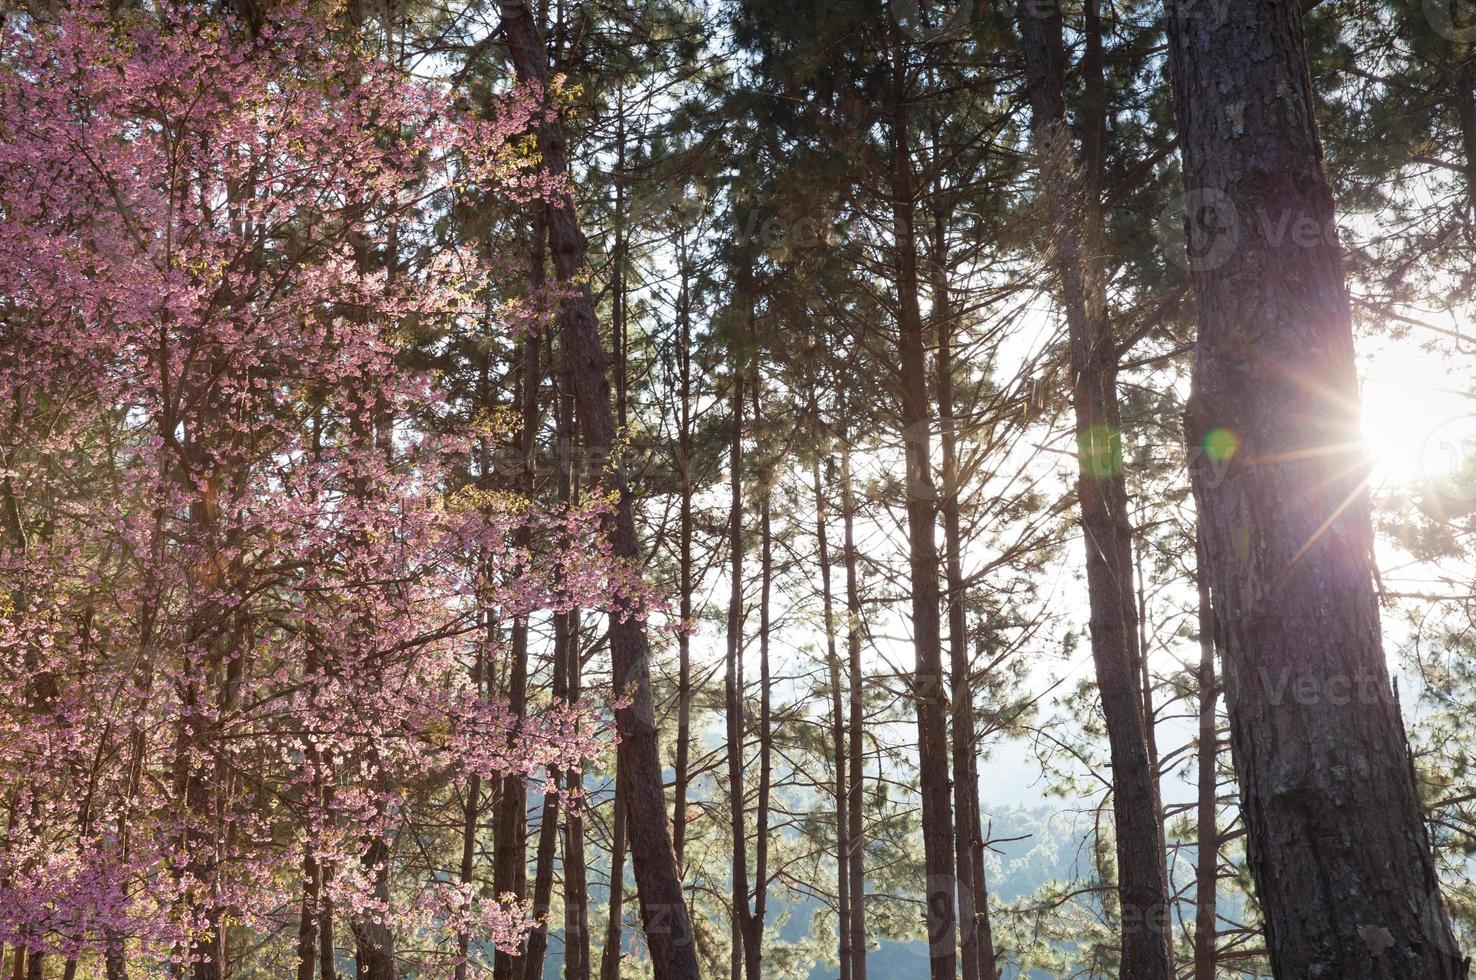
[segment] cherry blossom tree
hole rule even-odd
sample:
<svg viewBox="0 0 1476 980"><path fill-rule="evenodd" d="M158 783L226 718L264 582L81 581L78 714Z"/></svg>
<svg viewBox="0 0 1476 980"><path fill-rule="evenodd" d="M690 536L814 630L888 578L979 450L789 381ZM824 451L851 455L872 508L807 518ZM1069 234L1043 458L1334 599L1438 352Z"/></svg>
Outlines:
<svg viewBox="0 0 1476 980"><path fill-rule="evenodd" d="M407 368L406 337L483 330L538 332L546 297L486 308L500 271L489 256L436 244L435 219L467 197L534 203L554 188L525 149L538 104L513 89L475 116L344 41L332 17L312 8L282 10L251 32L201 5L180 2L121 13L85 4L46 18L12 15L0 37L0 489L6 593L0 600L0 764L5 826L0 835L0 941L28 951L33 975L45 956L103 962L106 974L220 976L235 934L264 937L309 978L320 955L331 971L334 917L351 925L363 976L393 976L396 937L414 936L423 975L449 974L468 935L476 948L515 946L531 922L526 908L489 899L395 845L413 798L485 779L580 768L607 743L600 706L578 701L519 720L467 667L502 654L489 620L578 608L642 610L651 599L599 533L605 501L553 512L501 492L468 460L498 420L465 414L428 372Z"/></svg>

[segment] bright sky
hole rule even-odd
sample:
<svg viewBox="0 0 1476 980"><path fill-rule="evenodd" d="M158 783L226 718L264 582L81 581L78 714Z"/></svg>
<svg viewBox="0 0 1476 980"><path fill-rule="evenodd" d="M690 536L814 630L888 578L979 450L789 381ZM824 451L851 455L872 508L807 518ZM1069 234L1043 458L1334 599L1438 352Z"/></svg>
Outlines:
<svg viewBox="0 0 1476 980"><path fill-rule="evenodd" d="M1416 327L1404 339L1362 339L1359 349L1364 436L1373 461L1372 485L1378 494L1414 490L1426 480L1447 481L1460 464L1464 450L1476 448L1476 399L1469 393L1476 389L1476 339L1467 323L1463 341Z"/></svg>

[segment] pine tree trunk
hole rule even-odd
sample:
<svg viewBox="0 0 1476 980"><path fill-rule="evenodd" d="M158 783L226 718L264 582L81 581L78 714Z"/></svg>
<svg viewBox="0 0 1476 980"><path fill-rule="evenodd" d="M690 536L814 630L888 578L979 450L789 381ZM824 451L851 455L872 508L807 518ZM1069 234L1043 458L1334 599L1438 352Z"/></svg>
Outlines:
<svg viewBox="0 0 1476 980"><path fill-rule="evenodd" d="M732 912L730 922L730 980L738 980L742 977L750 912L748 880L744 755L746 728L744 723L743 630L744 611L743 594L742 476L743 382L738 353L735 344L731 351L734 371L730 407L729 483L730 499L728 535L730 591L726 625L725 684L726 762L727 766L730 826L730 897Z"/></svg>
<svg viewBox="0 0 1476 980"><path fill-rule="evenodd" d="M392 933L378 912L354 917L352 925L356 946L357 980L395 980L395 953ZM390 907L389 866L390 856L388 842L381 836L376 836L369 843L361 858L361 866L373 882L373 897L386 908Z"/></svg>
<svg viewBox="0 0 1476 980"><path fill-rule="evenodd" d="M679 613L683 624L690 623L692 614L692 551L693 535L692 430L690 273L685 238L679 238L679 285L677 314L679 333L677 353L680 379L678 464L681 486L679 525ZM687 817L686 813L690 763L689 747L691 736L691 680L690 635L684 628L678 637L678 705L673 800L673 840L675 857L679 872L683 866Z"/></svg>
<svg viewBox="0 0 1476 980"><path fill-rule="evenodd" d="M849 447L842 432L841 476L844 535L844 560L846 580L849 715L847 736L848 760L847 786L849 793L847 808L849 823L847 837L849 852L846 859L849 873L850 923L842 923L841 928L850 930L850 980L865 980L867 974L865 921L864 784L863 752L864 720L863 674L861 655L861 632L862 618L854 528L856 505L852 484Z"/></svg>
<svg viewBox="0 0 1476 980"><path fill-rule="evenodd" d="M533 912L543 923L531 932L527 939L524 955L519 964L517 976L520 980L541 980L548 946L548 916L552 893L555 851L558 842L559 818L559 774L553 773L545 790L536 854L535 872L532 896ZM556 683L552 694L557 700L566 696L563 683Z"/></svg>
<svg viewBox="0 0 1476 980"><path fill-rule="evenodd" d="M305 844L303 863L303 892L299 917L297 957L297 980L313 980L316 972L317 942L317 904L319 900L319 870L310 850L310 845Z"/></svg>
<svg viewBox="0 0 1476 980"><path fill-rule="evenodd" d="M1476 42L1467 46L1465 61L1456 76L1456 90L1457 114L1461 131L1465 180L1469 207L1476 214Z"/></svg>
<svg viewBox="0 0 1476 980"><path fill-rule="evenodd" d="M321 904L318 927L319 939L319 980L336 980L336 955L332 901L325 896ZM324 882L326 887L330 876L328 868L324 867Z"/></svg>
<svg viewBox="0 0 1476 980"><path fill-rule="evenodd" d="M627 809L625 799L625 776L617 764L617 770L613 806L607 930L601 959L600 980L621 980L622 938L624 885L624 863L626 848Z"/></svg>
<svg viewBox="0 0 1476 980"><path fill-rule="evenodd" d="M314 980L317 964L318 919L322 888L322 872L314 852L318 830L310 816L307 837L303 842L302 872L303 876L303 892L299 916L297 980ZM303 751L313 773L309 789L311 807L317 811L317 824L322 824L322 762L320 753L312 738L303 738ZM316 710L317 675L321 668L319 647L310 641L305 659L304 673L309 685L309 704Z"/></svg>
<svg viewBox="0 0 1476 980"><path fill-rule="evenodd" d="M846 778L847 762L841 664L837 649L825 491L820 464L817 459L811 467L815 493L817 551L821 577L823 616L831 697L831 736L835 777L834 796L836 810L837 928L839 980L851 980L851 928L849 856L849 795Z"/></svg>
<svg viewBox="0 0 1476 980"><path fill-rule="evenodd" d="M498 896L510 894L521 900L527 895L527 795L523 777L510 774L502 779L497 812L493 875L493 893ZM542 375L540 351L542 346L537 337L530 335L524 339L519 438L520 488L526 497L532 495L535 439L538 419L538 394ZM526 715L528 688L528 622L525 616L514 619L511 639L508 708L519 725ZM512 980L521 974L520 957L498 950L494 957L493 980ZM534 284L541 282L543 222L537 222L534 235ZM519 531L519 545L529 545L526 531Z"/></svg>
<svg viewBox="0 0 1476 980"><path fill-rule="evenodd" d="M583 821L583 801L579 801L566 809L563 843L563 859L565 918L564 945L566 980L590 980L589 905ZM578 609L561 616L563 639L561 645L556 634L556 646L562 645L565 651L563 660L568 678L567 687L569 698L573 701L579 698L582 685L579 636L580 632L580 615ZM565 785L582 787L583 771L571 769L565 776ZM538 980L530 975L529 980Z"/></svg>
<svg viewBox="0 0 1476 980"><path fill-rule="evenodd" d="M1084 126L1085 164L1075 151L1064 118L1064 55L1060 9L1055 0L1021 0L1020 17L1035 142L1046 203L1054 225L1054 255L1069 332L1076 435L1079 446L1077 489L1085 544L1092 652L1110 749L1122 938L1122 980L1169 980L1172 976L1163 832L1148 750L1139 665L1130 527L1122 464L1116 379L1118 353L1107 316L1102 251L1102 219L1096 188L1100 165L1100 126Z"/></svg>
<svg viewBox="0 0 1476 980"><path fill-rule="evenodd" d="M917 264L906 54L900 27L888 14L889 54L892 62L891 131L893 150L890 180L900 376L902 434L905 443L911 606L915 658L914 691L918 730L918 754L926 880L924 889L931 975L934 980L954 980L957 973L954 838L950 793L947 692L942 668L938 553L934 538L936 495L931 474L930 441L931 426Z"/></svg>
<svg viewBox="0 0 1476 980"><path fill-rule="evenodd" d="M1219 862L1219 833L1217 821L1218 758L1217 701L1213 613L1203 551L1202 536L1196 531L1196 576L1200 657L1198 672L1198 787L1196 890L1196 912L1194 938L1194 980L1216 980L1217 895Z"/></svg>
<svg viewBox="0 0 1476 980"><path fill-rule="evenodd" d="M567 808L563 836L563 861L565 916L564 952L565 956L565 980L590 980L590 958L589 907L583 812L586 802L581 800ZM559 466L557 499L565 507L577 504L579 491L572 462L578 438L570 359L562 356L559 377L557 431ZM567 697L574 703L582 695L581 618L578 608L555 616L555 670L564 672ZM585 774L582 769L570 769L565 775L565 786L583 788Z"/></svg>
<svg viewBox="0 0 1476 980"><path fill-rule="evenodd" d="M124 944L122 936L114 930L107 930L105 934L104 967L106 980L128 980L127 964Z"/></svg>
<svg viewBox="0 0 1476 980"><path fill-rule="evenodd" d="M991 980L997 979L998 969L987 902L987 885L984 875L984 847L978 783L973 694L970 675L962 559L959 471L953 400L951 330L946 282L940 276L935 289L934 302L938 317L937 385L943 455L943 482L942 505L945 547L952 712L952 759L955 801L956 837L955 855L959 880L958 893L963 977Z"/></svg>
<svg viewBox="0 0 1476 980"><path fill-rule="evenodd" d="M642 619L616 611L608 619L614 689L628 701L616 714L620 758L630 815L630 847L644 925L656 980L696 980L698 971L691 927L668 829L663 773L649 672L648 644ZM615 451L619 441L593 300L587 282L587 247L569 192L560 190L548 206L549 241L558 278L570 291L564 303L561 329L572 364L572 375L585 451L598 459ZM523 0L500 0L501 23L519 81L546 89L549 83L548 55L531 11ZM633 561L640 559L633 506L618 459L612 467L593 467L618 502L606 529L614 555ZM554 117L539 127L538 142L545 171L556 180L570 177L561 123Z"/></svg>
<svg viewBox="0 0 1476 980"><path fill-rule="evenodd" d="M1467 973L1442 904L1398 704L1391 689L1373 583L1372 532L1359 418L1351 319L1330 188L1324 175L1298 0L1230 5L1220 17L1189 16L1175 4L1168 15L1169 49L1186 193L1194 200L1187 225L1199 327L1186 432L1223 668L1233 756L1240 780L1249 862L1263 912L1269 957L1277 977L1445 979Z"/></svg>
<svg viewBox="0 0 1476 980"><path fill-rule="evenodd" d="M461 852L458 879L462 885L472 885L474 878L476 847L481 811L480 801L482 788L480 775L474 772L468 776L463 808ZM455 980L466 980L468 973L467 958L469 954L470 936L468 931L462 930L458 936L458 961L454 974ZM478 649L472 671L473 690L480 696L482 692L484 665L484 652ZM490 612L482 612L483 617L491 616Z"/></svg>
<svg viewBox="0 0 1476 980"><path fill-rule="evenodd" d="M771 496L769 471L766 464L760 471L760 552L761 574L759 612L759 760L759 780L756 813L754 896L753 911L747 923L744 946L746 980L762 980L762 942L766 920L767 902L770 798L772 786L772 680L770 658L771 621L771 595L773 582ZM755 429L762 435L759 394L759 380L756 376L753 390Z"/></svg>

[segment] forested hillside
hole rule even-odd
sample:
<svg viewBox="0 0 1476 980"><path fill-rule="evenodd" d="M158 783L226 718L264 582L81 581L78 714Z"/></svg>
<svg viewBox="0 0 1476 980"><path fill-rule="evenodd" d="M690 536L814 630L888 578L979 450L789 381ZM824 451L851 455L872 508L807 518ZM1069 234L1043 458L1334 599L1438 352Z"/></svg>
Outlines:
<svg viewBox="0 0 1476 980"><path fill-rule="evenodd" d="M1001 980L1007 978L1442 980L1467 976L1476 933L1476 5L1456 0L0 0L0 976L10 980L470 980Z"/></svg>

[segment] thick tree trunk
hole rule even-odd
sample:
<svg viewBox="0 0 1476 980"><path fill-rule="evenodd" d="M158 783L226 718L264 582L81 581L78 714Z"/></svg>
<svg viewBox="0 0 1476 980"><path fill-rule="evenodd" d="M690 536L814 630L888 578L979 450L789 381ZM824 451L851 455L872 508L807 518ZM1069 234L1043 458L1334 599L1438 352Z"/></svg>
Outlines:
<svg viewBox="0 0 1476 980"><path fill-rule="evenodd" d="M861 630L862 618L854 528L856 505L852 484L849 447L842 432L841 478L847 615L848 721L847 741L848 759L847 787L848 791L847 813L849 823L847 833L848 894L850 901L850 922L841 924L841 928L850 930L850 980L865 980L867 974L865 921L864 786L863 750L864 710Z"/></svg>
<svg viewBox="0 0 1476 980"><path fill-rule="evenodd" d="M390 928L377 912L353 917L352 928L356 943L357 980L396 980L394 942ZM389 879L390 850L387 839L377 835L368 845L361 858L362 867L374 884L373 897L387 909L390 900Z"/></svg>
<svg viewBox="0 0 1476 980"><path fill-rule="evenodd" d="M893 148L890 182L900 375L901 427L905 444L911 604L915 670L913 695L916 707L923 838L926 873L925 891L930 965L933 980L954 980L957 973L954 836L950 794L947 691L942 670L938 552L934 537L936 495L931 474L930 441L931 426L917 264L906 51L899 25L888 14L889 54L892 62L891 133Z"/></svg>
<svg viewBox="0 0 1476 980"><path fill-rule="evenodd" d="M609 618L609 641L615 690L628 701L616 714L623 779L630 813L630 845L644 927L656 980L697 980L698 970L690 923L667 824L663 774L649 673L647 636L641 618L616 611ZM560 190L548 205L549 241L558 278L570 290L563 307L562 331L572 366L572 378L586 452L597 458L614 452L619 442L592 296L586 281L587 248L570 194ZM531 11L523 0L500 0L502 29L520 82L546 90L549 83L548 54ZM618 501L607 531L614 555L635 562L640 559L632 503L618 459L600 475ZM545 170L556 179L569 178L566 144L558 118L542 124L537 138Z"/></svg>
<svg viewBox="0 0 1476 980"><path fill-rule="evenodd" d="M124 944L122 936L114 930L108 930L106 934L104 956L104 967L106 980L128 980L127 964Z"/></svg>
<svg viewBox="0 0 1476 980"><path fill-rule="evenodd" d="M1092 652L1110 749L1122 938L1122 980L1169 980L1172 976L1163 834L1148 751L1138 658L1130 526L1123 478L1116 379L1118 353L1107 318L1102 253L1102 219L1096 189L1100 163L1100 127L1084 126L1085 165L1074 149L1065 121L1063 24L1056 0L1020 0L1020 19L1035 140L1044 193L1054 228L1054 255L1069 332L1076 434L1079 445L1078 494L1085 542Z"/></svg>
<svg viewBox="0 0 1476 980"><path fill-rule="evenodd" d="M1269 957L1277 977L1445 979L1467 973L1443 908L1397 702L1391 689L1372 577L1372 540L1349 304L1319 142L1298 0L1263 0L1230 6L1218 17L1189 16L1175 4L1168 15L1169 48L1186 192L1197 199L1187 226L1199 325L1186 430L1212 597L1252 872L1263 912Z"/></svg>
<svg viewBox="0 0 1476 980"><path fill-rule="evenodd" d="M1217 700L1213 614L1201 535L1196 531L1196 575L1200 656L1198 671L1198 729L1196 907L1194 939L1194 980L1216 980L1217 895L1219 862L1219 838L1217 806L1218 772L1218 735L1216 713Z"/></svg>

